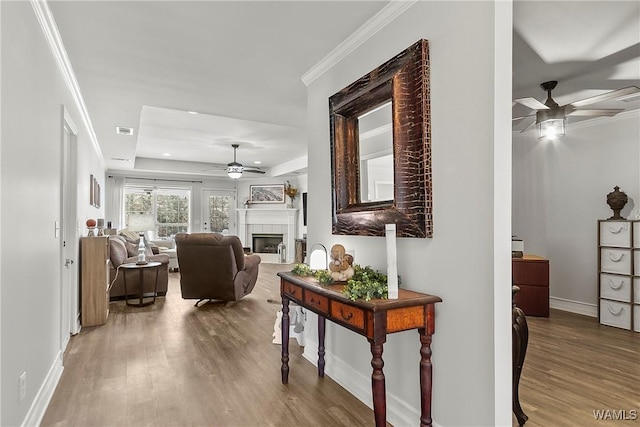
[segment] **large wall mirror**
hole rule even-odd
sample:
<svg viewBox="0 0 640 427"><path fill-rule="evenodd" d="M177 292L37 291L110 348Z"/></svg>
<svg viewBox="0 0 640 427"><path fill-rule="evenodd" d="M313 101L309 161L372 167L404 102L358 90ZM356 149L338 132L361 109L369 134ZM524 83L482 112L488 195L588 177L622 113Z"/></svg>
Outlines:
<svg viewBox="0 0 640 427"><path fill-rule="evenodd" d="M333 234L380 236L385 235L385 224L395 223L398 237L432 237L433 230L432 219L430 133L430 106L428 40L421 40L329 98L332 170L333 210Z"/></svg>

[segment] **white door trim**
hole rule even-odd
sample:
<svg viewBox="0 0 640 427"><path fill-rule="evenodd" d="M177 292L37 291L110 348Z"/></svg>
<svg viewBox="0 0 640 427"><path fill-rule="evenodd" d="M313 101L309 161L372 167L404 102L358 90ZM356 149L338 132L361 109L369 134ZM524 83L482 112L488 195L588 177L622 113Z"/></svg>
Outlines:
<svg viewBox="0 0 640 427"><path fill-rule="evenodd" d="M61 210L59 227L60 231L61 263L60 295L61 299L60 329L61 333L60 340L61 351L64 352L71 334L77 334L80 330L78 276L78 240L77 217L77 139L78 129L67 110L63 105L61 153ZM67 265L67 259L74 263Z"/></svg>

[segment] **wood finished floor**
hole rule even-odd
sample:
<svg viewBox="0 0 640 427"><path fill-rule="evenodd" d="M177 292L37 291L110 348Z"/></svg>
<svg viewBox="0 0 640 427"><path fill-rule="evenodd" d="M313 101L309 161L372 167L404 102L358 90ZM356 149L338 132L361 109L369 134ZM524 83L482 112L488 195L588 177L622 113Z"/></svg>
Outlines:
<svg viewBox="0 0 640 427"><path fill-rule="evenodd" d="M640 334L616 328L599 325L597 319L552 309L549 318L527 317L529 329L529 344L520 383L520 401L525 413L529 418L524 427L555 427L640 425ZM594 410L624 411L627 418L633 418L632 410L636 411L637 419L619 420L596 420ZM514 417L514 426L518 425Z"/></svg>
<svg viewBox="0 0 640 427"><path fill-rule="evenodd" d="M128 307L122 302L112 303L107 325L82 329L80 334L72 338L64 357L64 372L41 425L52 426L371 426L374 412L328 377L318 379L316 367L301 357L302 350L293 339L290 345L290 372L288 385L282 385L280 377L280 345L271 344L277 304L269 303L268 299L280 300L277 271L291 269L291 265L261 264L258 284L252 293L237 303L225 304L208 304L195 309L193 300L181 300L178 273L171 273L167 298L158 298L154 305L142 308Z"/></svg>
<svg viewBox="0 0 640 427"><path fill-rule="evenodd" d="M279 300L277 271L291 269L288 265L261 264L260 277L254 293L234 304L211 304L195 309L192 300L181 300L177 273L170 274L169 294L151 306L142 308L126 307L123 302L112 303L109 321L105 326L86 328L71 340L64 358L65 370L41 425L49 426L373 426L373 412L329 378L318 379L315 367L301 357L302 350L291 340L290 379L288 386L280 384L280 345L270 344L277 305L269 303L268 299ZM637 410L640 418L640 334L598 325L595 319L551 309L550 319L529 317L530 340L520 387L521 404L529 419L525 427L639 425L640 420L616 421L596 421L593 415L593 409Z"/></svg>

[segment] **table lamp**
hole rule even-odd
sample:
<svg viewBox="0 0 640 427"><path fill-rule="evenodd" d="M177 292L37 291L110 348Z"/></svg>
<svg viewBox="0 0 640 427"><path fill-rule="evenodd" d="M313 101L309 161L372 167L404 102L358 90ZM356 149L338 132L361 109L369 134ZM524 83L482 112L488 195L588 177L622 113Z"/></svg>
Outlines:
<svg viewBox="0 0 640 427"><path fill-rule="evenodd" d="M130 214L129 216L127 228L131 231L139 233L140 239L138 249L138 257L137 264L142 265L147 263L146 259L145 250L146 249L145 232L155 230L155 222L153 214Z"/></svg>

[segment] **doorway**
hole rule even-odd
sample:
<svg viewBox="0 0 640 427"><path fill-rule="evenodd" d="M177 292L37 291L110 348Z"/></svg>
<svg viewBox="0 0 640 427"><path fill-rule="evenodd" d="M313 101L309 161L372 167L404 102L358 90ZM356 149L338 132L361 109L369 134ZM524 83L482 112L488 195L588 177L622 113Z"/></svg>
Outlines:
<svg viewBox="0 0 640 427"><path fill-rule="evenodd" d="M203 232L214 232L233 235L236 234L235 205L236 196L235 191L223 190L217 190L203 189L201 221Z"/></svg>

